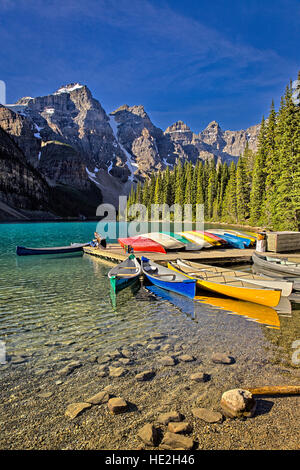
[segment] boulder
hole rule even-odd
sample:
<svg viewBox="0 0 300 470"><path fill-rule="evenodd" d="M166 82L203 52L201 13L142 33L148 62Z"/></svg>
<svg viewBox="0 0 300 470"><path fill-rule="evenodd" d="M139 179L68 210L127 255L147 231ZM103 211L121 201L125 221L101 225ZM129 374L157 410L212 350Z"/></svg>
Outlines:
<svg viewBox="0 0 300 470"><path fill-rule="evenodd" d="M139 430L138 435L138 436L144 443L145 444L149 446L156 446L158 439L158 432L156 428L155 428L153 424L147 423Z"/></svg>
<svg viewBox="0 0 300 470"><path fill-rule="evenodd" d="M116 398L111 398L108 402L108 408L111 413L116 414L122 413L126 411L127 411L128 406L126 401L123 398L119 397L114 397Z"/></svg>
<svg viewBox="0 0 300 470"><path fill-rule="evenodd" d="M256 407L256 402L252 395L248 390L240 389L233 389L228 391L224 392L221 398L221 405L224 415L230 418L243 417L253 417Z"/></svg>
<svg viewBox="0 0 300 470"><path fill-rule="evenodd" d="M163 439L160 448L166 450L190 450L193 448L194 442L191 438L184 436L180 434L174 433L167 431Z"/></svg>

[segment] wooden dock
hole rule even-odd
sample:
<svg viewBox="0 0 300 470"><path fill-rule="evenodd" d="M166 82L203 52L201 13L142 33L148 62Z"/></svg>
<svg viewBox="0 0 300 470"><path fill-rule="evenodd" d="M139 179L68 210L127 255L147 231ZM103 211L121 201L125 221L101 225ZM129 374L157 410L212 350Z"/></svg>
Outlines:
<svg viewBox="0 0 300 470"><path fill-rule="evenodd" d="M222 265L240 264L245 263L250 263L254 249L241 249L219 248L205 248L199 251L173 251L166 254L162 253L138 252L136 254L138 258L145 256L153 261L162 263L163 264L176 259L179 258L186 260L198 261L202 263ZM126 259L128 256L118 244L109 244L106 249L88 247L84 247L84 252L89 255L91 255L103 260L109 261L114 263L118 263Z"/></svg>

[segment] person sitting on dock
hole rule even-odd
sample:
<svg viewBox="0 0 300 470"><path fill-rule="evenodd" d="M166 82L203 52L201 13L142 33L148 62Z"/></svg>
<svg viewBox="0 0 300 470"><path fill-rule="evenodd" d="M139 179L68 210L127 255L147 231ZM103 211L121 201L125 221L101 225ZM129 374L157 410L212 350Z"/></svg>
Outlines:
<svg viewBox="0 0 300 470"><path fill-rule="evenodd" d="M106 239L101 237L101 236L98 232L94 232L94 236L95 238L94 242L96 243L96 247L99 249L100 247L105 249L107 245L106 240Z"/></svg>

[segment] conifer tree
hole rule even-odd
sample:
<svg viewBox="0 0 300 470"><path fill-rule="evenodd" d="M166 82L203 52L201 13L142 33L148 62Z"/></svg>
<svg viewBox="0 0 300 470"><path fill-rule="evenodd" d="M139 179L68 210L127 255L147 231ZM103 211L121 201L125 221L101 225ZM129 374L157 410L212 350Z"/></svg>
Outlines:
<svg viewBox="0 0 300 470"><path fill-rule="evenodd" d="M263 217L263 208L265 196L265 173L266 151L266 129L264 117L262 119L260 131L258 141L258 150L256 154L253 172L252 180L252 184L250 196L250 223L255 226L258 225Z"/></svg>

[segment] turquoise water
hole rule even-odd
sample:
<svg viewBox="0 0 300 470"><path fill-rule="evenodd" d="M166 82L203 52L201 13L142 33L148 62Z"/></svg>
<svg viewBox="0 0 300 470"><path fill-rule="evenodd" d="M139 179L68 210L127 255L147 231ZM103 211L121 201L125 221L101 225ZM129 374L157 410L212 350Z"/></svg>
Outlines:
<svg viewBox="0 0 300 470"><path fill-rule="evenodd" d="M187 336L197 334L207 337L212 344L226 332L233 344L237 336L261 337L264 326L247 322L242 317L225 315L224 310L218 310L175 296L168 296L147 290L142 286L136 293L128 289L118 295L117 301L111 297L107 273L111 267L96 259L87 255L45 257L41 256L17 257L15 251L16 245L33 246L54 246L67 245L73 242L85 242L90 241L96 228L96 222L78 222L74 223L48 223L0 224L0 339L5 345L8 363L30 361L36 369L48 367L54 357L59 358L89 355L113 349L148 336L154 331L160 331ZM292 332L287 333L293 338L297 333L298 321L290 323L286 320L282 320L288 330L292 324ZM275 332L273 333L275 344L278 339ZM212 312L217 314L212 318Z"/></svg>

